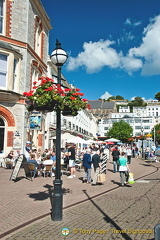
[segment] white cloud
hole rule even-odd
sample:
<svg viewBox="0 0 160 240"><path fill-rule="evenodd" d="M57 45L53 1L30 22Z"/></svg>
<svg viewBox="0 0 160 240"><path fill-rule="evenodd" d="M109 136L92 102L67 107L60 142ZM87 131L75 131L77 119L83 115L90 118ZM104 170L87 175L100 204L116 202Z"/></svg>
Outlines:
<svg viewBox="0 0 160 240"><path fill-rule="evenodd" d="M109 97L114 96L112 95L106 91L100 98L103 99L107 100Z"/></svg>
<svg viewBox="0 0 160 240"><path fill-rule="evenodd" d="M127 18L125 22L125 25L129 25L135 27L141 25L142 21L138 21L132 20L129 18Z"/></svg>
<svg viewBox="0 0 160 240"><path fill-rule="evenodd" d="M129 56L136 58L140 58L143 59L142 74L142 75L146 75L148 76L160 74L160 16L156 16L156 17L150 20L150 24L145 28L143 33L144 35L144 37L142 39L142 43L140 47L136 48L131 48L129 51Z"/></svg>
<svg viewBox="0 0 160 240"><path fill-rule="evenodd" d="M70 72L80 67L85 68L88 73L94 73L99 71L106 66L110 68L119 68L124 70L131 75L135 71L141 70L142 75L150 76L160 74L160 15L159 15L152 19L151 18L149 25L144 29L143 34L142 42L140 46L129 49L128 54L124 55L122 51L118 53L111 45L115 44L115 41L105 40L101 40L97 42L91 42L87 43L85 42L83 46L84 51L79 53L76 58L70 57L68 63L67 68ZM129 32L127 38L132 39L135 37ZM126 19L126 24L133 24L130 19ZM134 22L134 26L140 24L140 22Z"/></svg>
<svg viewBox="0 0 160 240"><path fill-rule="evenodd" d="M111 48L110 45L114 44L114 42L109 40L101 40L97 42L91 42L87 43L85 42L83 46L84 50L83 52L79 53L77 57L76 58L70 57L68 62L67 69L71 71L79 67L85 67L86 71L89 73L97 72L101 70L104 66L108 66L111 68L115 68L119 66L119 62L120 62L119 56L115 49Z"/></svg>

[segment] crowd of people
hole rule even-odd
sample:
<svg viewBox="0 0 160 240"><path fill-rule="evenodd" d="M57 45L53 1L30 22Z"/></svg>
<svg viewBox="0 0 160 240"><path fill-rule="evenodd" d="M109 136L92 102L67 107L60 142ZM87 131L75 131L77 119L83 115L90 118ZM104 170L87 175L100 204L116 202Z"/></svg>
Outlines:
<svg viewBox="0 0 160 240"><path fill-rule="evenodd" d="M61 165L66 167L70 173L68 177L72 179L76 177L76 164L77 162L81 164L84 170L83 183L91 184L92 186L96 186L97 182L98 174L102 171L102 167L101 163L104 156L108 159L112 156L113 164L113 173L120 172L120 176L122 187L127 182L129 173L129 164L131 164L132 157L136 158L142 153L142 149L138 149L136 145L135 146L127 145L118 145L96 144L94 143L88 146L81 151L77 149L75 143L68 143L65 148L61 148ZM34 164L34 174L36 175L38 169L44 169L48 165L52 165L52 170L50 174L55 175L56 165L56 152L51 149L45 149L42 153L40 149L31 149L31 142L27 141L26 144L24 153L23 153L28 163ZM18 158L22 154L18 149L17 151L11 150L7 157L9 159L13 162L14 167ZM155 158L155 151L154 146L151 150L147 147L143 150L147 153L150 158ZM93 175L93 180L92 176Z"/></svg>

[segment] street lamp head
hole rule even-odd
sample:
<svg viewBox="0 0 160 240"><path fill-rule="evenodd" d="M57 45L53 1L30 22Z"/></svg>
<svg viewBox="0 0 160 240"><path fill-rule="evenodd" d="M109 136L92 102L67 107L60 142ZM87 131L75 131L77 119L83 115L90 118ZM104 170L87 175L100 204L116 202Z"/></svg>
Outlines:
<svg viewBox="0 0 160 240"><path fill-rule="evenodd" d="M51 55L51 59L52 63L56 65L57 66L62 66L67 60L68 56L66 52L61 48L61 44L56 38L56 47L53 51Z"/></svg>

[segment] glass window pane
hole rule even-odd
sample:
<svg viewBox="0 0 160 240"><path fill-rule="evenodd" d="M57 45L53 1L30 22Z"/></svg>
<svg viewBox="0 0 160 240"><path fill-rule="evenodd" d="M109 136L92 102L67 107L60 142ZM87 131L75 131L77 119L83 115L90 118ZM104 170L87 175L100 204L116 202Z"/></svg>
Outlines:
<svg viewBox="0 0 160 240"><path fill-rule="evenodd" d="M0 33L2 33L3 29L3 14L4 16L3 9L4 1L2 0L0 0Z"/></svg>
<svg viewBox="0 0 160 240"><path fill-rule="evenodd" d="M0 87L1 87L5 88L6 86L6 82L7 68L7 55L1 54L0 55Z"/></svg>

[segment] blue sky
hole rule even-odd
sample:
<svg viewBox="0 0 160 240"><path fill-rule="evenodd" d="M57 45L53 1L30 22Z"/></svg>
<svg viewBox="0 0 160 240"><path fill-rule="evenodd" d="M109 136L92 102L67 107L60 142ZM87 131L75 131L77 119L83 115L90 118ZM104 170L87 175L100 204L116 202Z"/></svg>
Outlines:
<svg viewBox="0 0 160 240"><path fill-rule="evenodd" d="M53 28L50 32L50 42L49 55L54 50L57 38L61 43L63 49L68 53L69 57L67 62L63 67L62 71L68 82L74 85L84 93L84 97L90 100L95 100L101 98L107 98L112 95L113 96L120 95L129 100L137 96L147 99L154 99L155 94L160 91L159 85L160 79L160 0L66 0L41 0L42 3L48 15L51 20L51 24Z"/></svg>

